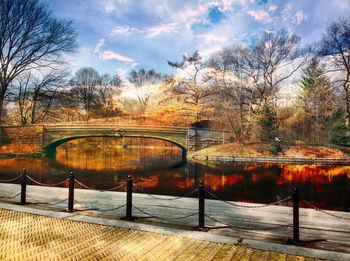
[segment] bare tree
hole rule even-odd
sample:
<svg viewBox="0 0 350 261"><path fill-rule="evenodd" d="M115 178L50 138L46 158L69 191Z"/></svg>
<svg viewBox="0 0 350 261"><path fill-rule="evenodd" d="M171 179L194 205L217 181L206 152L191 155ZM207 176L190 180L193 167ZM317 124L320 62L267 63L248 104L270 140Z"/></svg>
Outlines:
<svg viewBox="0 0 350 261"><path fill-rule="evenodd" d="M188 110L189 113L193 115L196 122L200 120L202 115L208 111L206 100L217 91L208 83L212 79L206 70L206 64L202 60L202 58L196 50L193 54L183 55L183 58L181 62L174 62L168 61L169 65L182 71L184 75L181 77L173 77L169 79L167 83L169 98L174 98L185 106L184 110Z"/></svg>
<svg viewBox="0 0 350 261"><path fill-rule="evenodd" d="M0 3L0 103L0 122L2 121L4 100L7 94L13 80L24 72L37 68L49 67L58 62L62 61L62 56L73 51L75 46L75 39L76 35L73 29L70 21L59 20L55 18L49 10L47 4L39 0L1 0Z"/></svg>
<svg viewBox="0 0 350 261"><path fill-rule="evenodd" d="M123 84L120 76L118 75L111 76L110 74L103 74L101 77L101 83L98 89L97 95L98 97L98 101L102 116L105 118L111 116L116 113L121 113L121 111L120 104L115 104L117 103L115 99L116 97L120 95L121 91L122 84Z"/></svg>
<svg viewBox="0 0 350 261"><path fill-rule="evenodd" d="M156 85L160 83L165 79L168 77L166 76L156 72L155 70L151 69L152 70L139 69L138 71L134 70L131 71L128 78L129 82L135 87L136 91L137 100L138 100L140 107L140 111L141 113L145 113L148 105L149 105L150 99L152 92L156 86Z"/></svg>
<svg viewBox="0 0 350 261"><path fill-rule="evenodd" d="M89 121L91 117L91 113L97 96L98 88L101 83L101 78L99 74L95 69L91 68L80 68L75 74L75 75L69 84L72 86L71 93L75 98L79 106L83 107L85 121Z"/></svg>
<svg viewBox="0 0 350 261"><path fill-rule="evenodd" d="M320 43L319 55L324 56L330 56L334 59L331 60L333 67L327 71L333 75L337 75L337 79L333 80L332 84L336 86L338 85L341 87L344 104L346 115L346 125L349 126L350 120L350 19L340 18L339 20L332 23L327 27L326 32L322 36Z"/></svg>
<svg viewBox="0 0 350 261"><path fill-rule="evenodd" d="M236 140L242 143L249 139L253 115L253 106L256 102L257 97L256 97L254 77L256 73L252 68L250 72L244 71L250 69L245 67L245 57L242 53L246 51L241 45L229 48L225 48L221 51L210 58L208 64L213 70L211 71L212 79L212 83L219 91L218 95L219 99L216 105L224 117L224 121L227 121L232 129ZM252 76L251 79L248 75Z"/></svg>
<svg viewBox="0 0 350 261"><path fill-rule="evenodd" d="M17 103L21 124L25 125L29 123L32 124L45 121L46 118L52 114L53 101L58 90L62 86L66 83L68 72L64 69L58 69L54 68L46 72L30 72L25 75L20 75L14 83L15 87L14 88L13 100Z"/></svg>
<svg viewBox="0 0 350 261"><path fill-rule="evenodd" d="M293 34L289 35L284 29L274 33L266 33L252 41L250 45L246 46L242 45L224 49L210 59L209 65L214 70L212 73L213 77L212 82L219 88L223 102L221 105L227 114L227 119L231 124L237 140L243 142L250 137L250 128L254 117L260 112L267 111L263 109L275 107L274 101L284 82L305 64L308 60L309 54L301 51L299 46L300 38ZM277 125L270 129L276 129Z"/></svg>
<svg viewBox="0 0 350 261"><path fill-rule="evenodd" d="M288 34L287 31L282 29L282 30L275 32L265 32L262 37L255 40L249 47L249 51L243 52L245 61L245 66L247 74L251 76L256 83L256 89L260 98L264 104L271 101L271 98L275 98L275 94L279 91L282 83L289 78L304 65L307 63L310 53L306 52L303 52L299 46L300 41L300 37L294 34ZM252 75L251 75L252 70L256 72Z"/></svg>

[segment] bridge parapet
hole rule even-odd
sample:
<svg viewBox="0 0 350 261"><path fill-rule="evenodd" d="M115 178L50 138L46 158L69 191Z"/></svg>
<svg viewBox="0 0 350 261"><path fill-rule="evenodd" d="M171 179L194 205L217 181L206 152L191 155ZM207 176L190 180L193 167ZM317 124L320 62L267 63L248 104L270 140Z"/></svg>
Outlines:
<svg viewBox="0 0 350 261"><path fill-rule="evenodd" d="M34 148L35 152L42 152L45 154L54 154L56 147L70 140L81 138L94 137L138 137L151 138L163 140L170 142L182 148L184 154L188 151L194 151L215 145L229 142L230 138L227 132L214 131L206 129L190 128L176 128L166 127L144 126L118 126L110 124L103 125L91 124L81 124L73 126L67 125L44 125L0 127L0 144L6 143L30 145Z"/></svg>

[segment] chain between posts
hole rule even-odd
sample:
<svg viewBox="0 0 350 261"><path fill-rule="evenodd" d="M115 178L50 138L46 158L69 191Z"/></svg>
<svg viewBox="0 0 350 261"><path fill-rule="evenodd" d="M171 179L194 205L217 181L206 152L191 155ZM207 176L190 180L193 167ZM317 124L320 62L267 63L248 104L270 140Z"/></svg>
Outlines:
<svg viewBox="0 0 350 261"><path fill-rule="evenodd" d="M69 180L69 178L66 179L60 182L52 184L46 183L42 183L34 179L28 175L27 174L27 178L34 183L41 186L46 186L53 187L58 186L63 184Z"/></svg>
<svg viewBox="0 0 350 261"><path fill-rule="evenodd" d="M126 204L124 204L120 206L109 209L104 209L94 208L88 205L88 204L89 203L85 203L75 200L74 199L74 203L76 203L82 205L87 205L87 207L88 207L90 208L80 210L80 211L93 210L103 212L107 212L120 209L121 208L126 206ZM98 202L96 201L92 202L94 203Z"/></svg>
<svg viewBox="0 0 350 261"><path fill-rule="evenodd" d="M234 229L234 230L251 231L252 229L245 228L233 226L225 222L219 220L208 215L206 215L204 216L213 221L221 224L227 226L227 228ZM282 228L286 228L286 229L291 225L287 224L289 225L280 225L275 227L263 228L259 228L261 229L256 228L256 230L273 230Z"/></svg>
<svg viewBox="0 0 350 261"><path fill-rule="evenodd" d="M17 193L16 195L12 196L0 196L0 199L11 199L15 198L21 194L21 192Z"/></svg>
<svg viewBox="0 0 350 261"><path fill-rule="evenodd" d="M68 198L55 202L41 202L34 198L29 194L26 195L30 198L32 198L30 199L34 201L34 203L30 203L30 204L34 204L41 205L41 204L46 205L58 205L68 200Z"/></svg>
<svg viewBox="0 0 350 261"><path fill-rule="evenodd" d="M100 191L112 191L120 188L125 186L126 184L126 182L123 182L118 186L108 189L96 189L87 185L76 179L75 178L75 182L79 185L86 189Z"/></svg>
<svg viewBox="0 0 350 261"><path fill-rule="evenodd" d="M333 217L346 220L350 220L350 218L340 216L333 214L321 209L316 206L305 200L303 200L304 203L308 205L312 208L323 213Z"/></svg>
<svg viewBox="0 0 350 261"><path fill-rule="evenodd" d="M19 174L19 175L12 179L4 180L6 179L0 179L0 182L5 183L9 183L14 181L18 179L23 175L21 174Z"/></svg>
<svg viewBox="0 0 350 261"><path fill-rule="evenodd" d="M178 220L187 218L198 214L198 212L183 216L179 217L164 217L153 215L140 208L135 206L136 205L132 205L132 207L133 207L142 213L147 215L151 218L153 218L163 220Z"/></svg>
<svg viewBox="0 0 350 261"><path fill-rule="evenodd" d="M197 188L193 190L192 191L185 194L184 195L170 198L164 198L155 196L151 194L145 194L148 196L155 199L164 200L172 201L173 200L178 200L178 199L186 197L193 194L198 191L198 188Z"/></svg>
<svg viewBox="0 0 350 261"><path fill-rule="evenodd" d="M291 198L291 196L289 196L280 200L271 203L255 206L251 206L238 204L225 200L222 199L218 197L209 191L205 191L206 193L215 199L223 202L229 205L236 206L234 207L247 208L261 208L271 206L273 205L277 205L283 202L289 201Z"/></svg>

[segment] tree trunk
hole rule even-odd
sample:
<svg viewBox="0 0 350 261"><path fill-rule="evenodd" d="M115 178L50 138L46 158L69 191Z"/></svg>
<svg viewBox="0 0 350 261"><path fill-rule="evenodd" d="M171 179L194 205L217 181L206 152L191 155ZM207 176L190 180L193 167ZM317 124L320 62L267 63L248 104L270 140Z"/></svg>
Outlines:
<svg viewBox="0 0 350 261"><path fill-rule="evenodd" d="M2 123L3 119L3 101L4 101L1 97L0 100L0 125L2 125L3 121Z"/></svg>

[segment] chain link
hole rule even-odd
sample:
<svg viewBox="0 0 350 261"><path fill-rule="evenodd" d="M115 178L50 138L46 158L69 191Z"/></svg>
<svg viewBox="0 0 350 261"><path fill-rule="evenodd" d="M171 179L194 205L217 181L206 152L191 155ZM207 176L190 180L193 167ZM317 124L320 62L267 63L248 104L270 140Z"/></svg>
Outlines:
<svg viewBox="0 0 350 261"><path fill-rule="evenodd" d="M193 194L198 191L198 188L197 188L192 191L185 194L184 195L171 198L164 198L155 196L151 194L145 194L148 196L155 199L164 200L172 201L173 200L178 200L178 199L186 197Z"/></svg>
<svg viewBox="0 0 350 261"><path fill-rule="evenodd" d="M97 209L98 211L103 212L107 212L117 210L126 206L126 204L113 208L109 209Z"/></svg>
<svg viewBox="0 0 350 261"><path fill-rule="evenodd" d="M218 197L212 193L208 191L206 191L206 193L215 199L221 201L225 203L236 207L247 208L261 208L270 206L275 205L277 205L283 202L287 201L291 199L291 197L289 196L285 198L271 203L255 206L244 205L238 204L224 200Z"/></svg>
<svg viewBox="0 0 350 261"><path fill-rule="evenodd" d="M3 199L12 199L20 195L21 193L20 191L19 193L13 196L1 196L0 198Z"/></svg>
<svg viewBox="0 0 350 261"><path fill-rule="evenodd" d="M133 207L144 214L148 215L151 219L152 218L163 220L178 220L187 218L198 214L198 212L190 214L185 216L177 217L162 217L154 215L151 214L139 208L134 205L132 205Z"/></svg>
<svg viewBox="0 0 350 261"><path fill-rule="evenodd" d="M27 174L27 178L34 183L41 186L48 186L50 187L59 186L63 184L69 180L68 178L60 182L52 184L44 183L42 183L34 179L28 175Z"/></svg>
<svg viewBox="0 0 350 261"><path fill-rule="evenodd" d="M321 209L316 206L305 200L301 200L312 208L323 213L333 217L346 220L350 220L350 218L348 218L340 216L333 214Z"/></svg>
<svg viewBox="0 0 350 261"><path fill-rule="evenodd" d="M75 178L75 182L79 185L86 189L100 191L112 191L120 188L126 185L126 183L124 182L118 186L108 189L96 189L87 185L86 185L80 181L76 179Z"/></svg>
<svg viewBox="0 0 350 261"><path fill-rule="evenodd" d="M44 205L57 205L62 203L68 200L68 198L55 202L41 202L34 198L29 194L26 195L30 198L32 198L30 199L34 201L35 202L30 204L35 204L39 205L43 204Z"/></svg>
<svg viewBox="0 0 350 261"><path fill-rule="evenodd" d="M144 189L136 184L136 183L133 182L133 186L138 190L143 192Z"/></svg>
<svg viewBox="0 0 350 261"><path fill-rule="evenodd" d="M75 182L79 185L86 189L95 190L96 190L96 189L84 184L78 180L76 179L75 178Z"/></svg>
<svg viewBox="0 0 350 261"><path fill-rule="evenodd" d="M9 183L14 181L18 179L23 175L21 174L19 174L19 175L12 179L7 180L3 179L0 179L0 182L5 183Z"/></svg>
<svg viewBox="0 0 350 261"><path fill-rule="evenodd" d="M231 229L246 231L257 230L273 230L283 228L287 229L289 227L289 223L288 225L280 225L275 227L263 228L257 229L259 228L252 229L244 228L233 226L224 222L214 218L208 215L205 215L205 217L206 217L213 221L224 225Z"/></svg>
<svg viewBox="0 0 350 261"><path fill-rule="evenodd" d="M102 189L99 191L111 191L116 190L120 188L125 186L126 184L126 182L122 182L120 185L109 189Z"/></svg>

